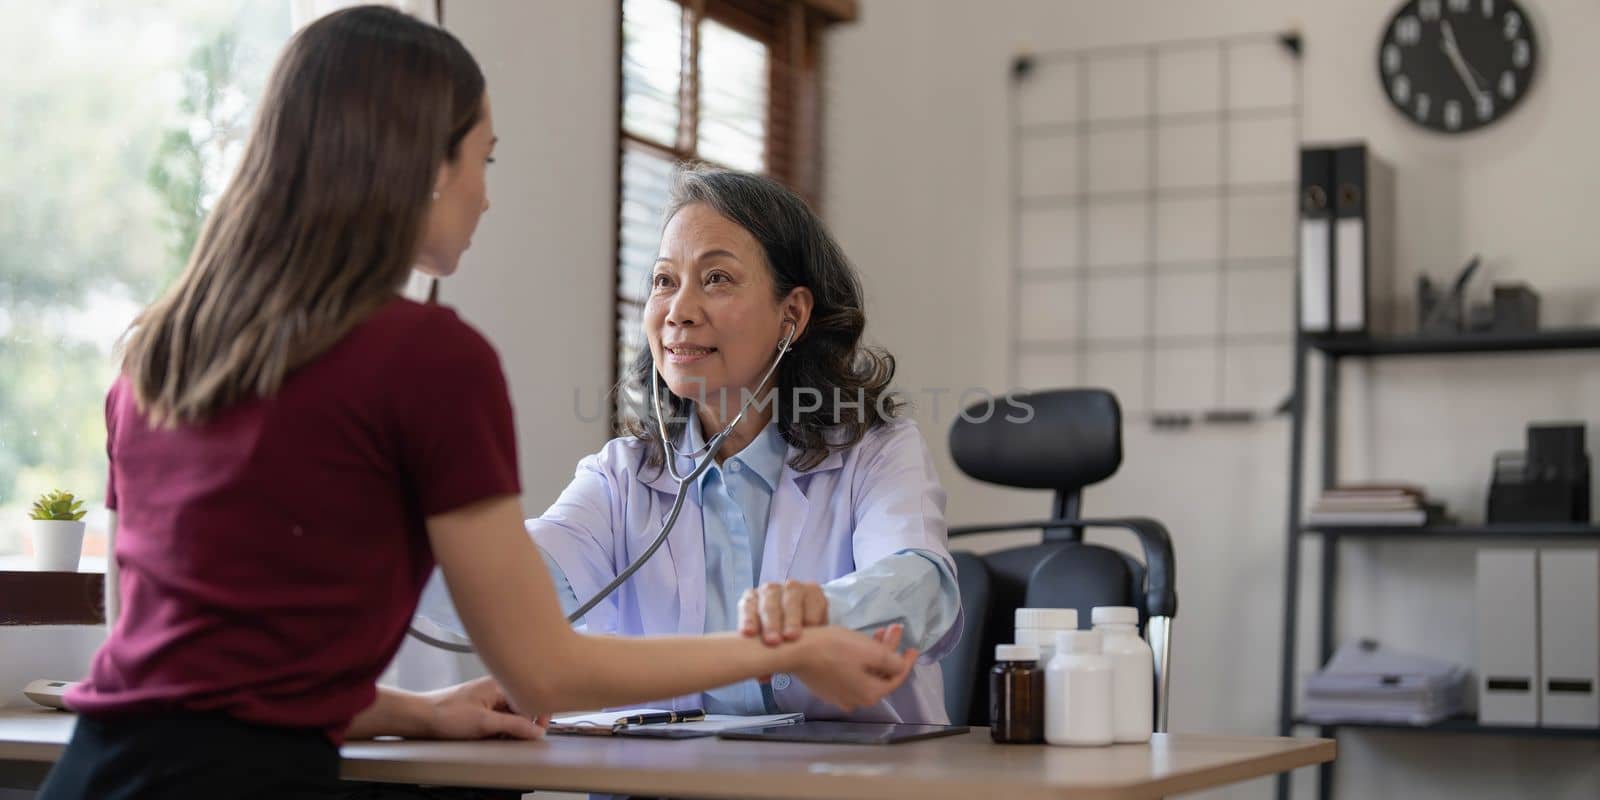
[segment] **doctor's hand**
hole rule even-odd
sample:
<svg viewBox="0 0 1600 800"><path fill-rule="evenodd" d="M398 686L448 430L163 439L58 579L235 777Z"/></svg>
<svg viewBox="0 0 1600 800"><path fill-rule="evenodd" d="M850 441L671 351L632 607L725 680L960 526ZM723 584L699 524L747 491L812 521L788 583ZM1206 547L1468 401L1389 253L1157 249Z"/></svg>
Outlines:
<svg viewBox="0 0 1600 800"><path fill-rule="evenodd" d="M421 695L429 703L430 711L427 728L430 738L443 739L479 739L501 737L524 739L537 739L543 737L549 724L548 715L532 719L518 712L497 682L490 676Z"/></svg>
<svg viewBox="0 0 1600 800"><path fill-rule="evenodd" d="M744 592L739 601L740 633L748 637L760 636L767 645L775 645L800 638L802 628L824 626L828 621L828 601L819 584L792 580L782 583L768 583Z"/></svg>
<svg viewBox="0 0 1600 800"><path fill-rule="evenodd" d="M790 671L818 698L845 711L876 704L901 685L909 674L917 658L917 651L913 648L897 654L903 630L897 623L868 636L835 626L819 627L807 632L803 639L784 647L797 648L800 664Z"/></svg>

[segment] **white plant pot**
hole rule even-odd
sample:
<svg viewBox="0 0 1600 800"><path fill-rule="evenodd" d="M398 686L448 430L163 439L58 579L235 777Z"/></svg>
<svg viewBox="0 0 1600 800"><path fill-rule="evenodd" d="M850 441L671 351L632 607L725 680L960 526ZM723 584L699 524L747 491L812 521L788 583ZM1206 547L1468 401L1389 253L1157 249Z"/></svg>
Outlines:
<svg viewBox="0 0 1600 800"><path fill-rule="evenodd" d="M34 548L36 568L41 571L76 572L79 566L86 523L79 521L51 520L28 520L29 530Z"/></svg>

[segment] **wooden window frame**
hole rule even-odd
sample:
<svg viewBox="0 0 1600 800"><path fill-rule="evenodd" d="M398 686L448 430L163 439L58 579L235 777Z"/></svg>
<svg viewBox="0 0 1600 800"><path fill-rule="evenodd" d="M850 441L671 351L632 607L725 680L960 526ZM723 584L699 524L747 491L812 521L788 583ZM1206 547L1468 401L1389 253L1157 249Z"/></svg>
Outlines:
<svg viewBox="0 0 1600 800"><path fill-rule="evenodd" d="M616 121L618 136L615 176L616 185L611 318L611 377L621 374L619 333L624 305L642 308L642 304L622 296L622 252L623 159L627 148L640 148L676 162L705 159L698 154L699 20L713 20L765 44L769 52L769 77L764 160L767 174L790 186L814 208L821 208L821 123L820 86L822 33L831 24L854 21L858 15L857 0L675 0L689 16L679 90L679 126L676 142L669 145L628 131L624 123L623 28L623 0L618 0L617 49L618 59ZM616 422L616 398L611 397L611 419Z"/></svg>

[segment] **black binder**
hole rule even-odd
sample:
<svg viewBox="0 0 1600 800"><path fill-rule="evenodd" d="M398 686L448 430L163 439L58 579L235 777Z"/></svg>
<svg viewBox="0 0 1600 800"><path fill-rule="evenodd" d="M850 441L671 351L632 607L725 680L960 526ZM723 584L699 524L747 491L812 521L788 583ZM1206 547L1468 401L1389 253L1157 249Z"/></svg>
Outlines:
<svg viewBox="0 0 1600 800"><path fill-rule="evenodd" d="M1300 154L1298 306L1299 329L1309 333L1329 333L1333 328L1334 312L1333 233L1334 151L1328 147L1308 146L1302 148Z"/></svg>

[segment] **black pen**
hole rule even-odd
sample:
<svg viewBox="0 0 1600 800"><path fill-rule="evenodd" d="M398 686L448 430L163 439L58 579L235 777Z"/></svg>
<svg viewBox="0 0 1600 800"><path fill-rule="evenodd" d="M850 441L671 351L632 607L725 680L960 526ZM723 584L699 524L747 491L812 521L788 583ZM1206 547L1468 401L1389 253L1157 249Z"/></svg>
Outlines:
<svg viewBox="0 0 1600 800"><path fill-rule="evenodd" d="M622 727L653 724L665 724L703 720L706 715L704 709L692 709L685 711L673 711L636 715L617 719L614 727Z"/></svg>

